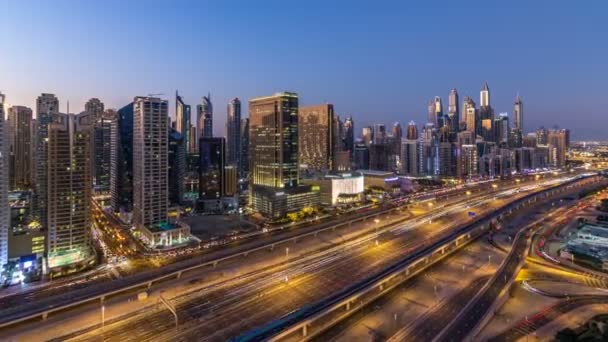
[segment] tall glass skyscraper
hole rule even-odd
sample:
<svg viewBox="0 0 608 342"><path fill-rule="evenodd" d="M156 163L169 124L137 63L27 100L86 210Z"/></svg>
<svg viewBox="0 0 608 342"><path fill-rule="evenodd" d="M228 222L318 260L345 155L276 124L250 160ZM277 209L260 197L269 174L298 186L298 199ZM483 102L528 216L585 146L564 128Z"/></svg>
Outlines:
<svg viewBox="0 0 608 342"><path fill-rule="evenodd" d="M234 98L228 103L227 110L226 133L227 138L226 141L226 164L237 167L237 172L240 178L243 174L241 158L242 156L241 149L241 103L238 98Z"/></svg>

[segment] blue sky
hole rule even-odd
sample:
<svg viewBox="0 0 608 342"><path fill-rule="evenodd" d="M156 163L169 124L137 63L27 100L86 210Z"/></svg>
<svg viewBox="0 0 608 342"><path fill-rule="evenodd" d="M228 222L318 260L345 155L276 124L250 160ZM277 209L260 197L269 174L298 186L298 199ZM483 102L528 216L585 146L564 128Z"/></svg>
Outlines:
<svg viewBox="0 0 608 342"><path fill-rule="evenodd" d="M223 134L227 100L235 96L243 100L284 90L299 92L301 105L332 102L340 115L353 115L358 133L362 126L375 122L390 124L398 120L403 126L412 119L421 125L426 117L426 102L435 95L441 96L446 106L449 90L456 86L461 96L470 95L479 104L479 89L485 80L489 83L495 113L512 111L514 96L519 92L525 103L525 130L531 130L541 125L571 128L574 138L608 138L607 92L608 72L608 1L313 1L96 1L56 0L50 1L4 0L0 12L0 91L6 94L8 103L33 106L39 92L57 93L64 111L68 99L72 111L80 111L88 98L99 97L109 107L120 107L137 95L163 92L173 108L173 95L176 88L193 107L210 90L214 102L216 134Z"/></svg>

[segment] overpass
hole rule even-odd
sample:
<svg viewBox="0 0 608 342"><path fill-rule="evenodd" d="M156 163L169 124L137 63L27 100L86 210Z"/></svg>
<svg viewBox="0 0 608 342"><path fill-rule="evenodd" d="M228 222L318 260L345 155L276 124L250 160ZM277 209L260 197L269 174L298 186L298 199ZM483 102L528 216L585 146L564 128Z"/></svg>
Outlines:
<svg viewBox="0 0 608 342"><path fill-rule="evenodd" d="M440 260L475 239L488 230L489 223L495 218L501 218L512 213L513 211L573 187L597 181L601 178L592 175L576 177L566 182L535 193L529 194L489 214L476 218L470 223L438 238L433 242L422 246L393 265L364 280L328 297L322 301L301 308L273 322L233 339L234 342L268 340L272 341L283 340L308 340L332 326L391 290L406 280L421 272L429 266Z"/></svg>

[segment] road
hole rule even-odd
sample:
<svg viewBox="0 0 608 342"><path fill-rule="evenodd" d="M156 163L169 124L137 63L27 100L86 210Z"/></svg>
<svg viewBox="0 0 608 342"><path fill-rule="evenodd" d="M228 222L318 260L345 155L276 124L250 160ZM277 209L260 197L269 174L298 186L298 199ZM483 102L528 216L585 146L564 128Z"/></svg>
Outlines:
<svg viewBox="0 0 608 342"><path fill-rule="evenodd" d="M452 321L448 329L442 333L441 341L463 341L483 318L503 290L507 281L515 276L515 272L519 271L518 267L525 252L527 247L528 235L520 234L514 242L511 251L498 275L493 279L483 293L477 298L471 304L465 311L460 314L456 321ZM543 224L548 225L562 220L575 210L571 208L573 204L569 204L569 210L561 209L551 215Z"/></svg>
<svg viewBox="0 0 608 342"><path fill-rule="evenodd" d="M556 319L562 315L581 307L593 304L604 304L608 303L608 296L581 296L577 297L572 297L569 299L565 299L550 307L544 309L536 314L531 316L526 320L522 320L510 329L488 340L492 342L515 341L530 334Z"/></svg>
<svg viewBox="0 0 608 342"><path fill-rule="evenodd" d="M300 264L295 262L287 271L269 273L256 279L249 279L244 283L212 289L207 288L178 298L174 303L180 316L180 330L171 329L172 322L171 315L168 311L161 309L135 316L127 320L107 326L104 332L94 331L79 337L74 340L93 340L101 334L108 340L119 340L127 337L158 340L225 340L241 332L248 330L275 319L307 304L321 300L328 295L388 266L401 258L405 254L422 245L438 234L448 231L470 220L466 213L467 209L474 208L478 212L488 211L505 204L507 199L523 196L523 193L511 192L508 198L499 198L494 194L484 195L461 204L446 208L430 217L419 218L413 223L400 225L374 237L362 239L355 244L349 245L345 250L341 248L331 253L321 253L319 257ZM447 217L443 211L451 212Z"/></svg>
<svg viewBox="0 0 608 342"><path fill-rule="evenodd" d="M300 228L296 231L284 231L269 235L265 237L250 241L241 241L235 246L227 246L199 256L182 256L185 260L123 278L115 280L108 284L107 272L103 271L97 278L76 281L66 280L60 280L58 286L47 287L42 290L29 291L6 296L0 298L0 308L6 308L6 310L0 309L0 315L4 320L34 312L38 312L47 307L54 307L63 302L74 301L78 299L91 297L97 294L106 292L110 289L125 287L131 284L141 282L194 265L213 260L233 254L238 254L256 247L275 242L280 242L297 235L332 226L336 222L328 222L314 226ZM460 202L469 198L477 198L482 191L495 192L535 182L532 176L520 183L513 180L499 182L500 186L496 189L492 188L490 184L484 184L476 185L471 196L463 196L462 191L459 196L453 196L445 199L447 205ZM438 205L443 205L439 202L434 202ZM556 177L547 177L549 180ZM451 196L448 192L445 196Z"/></svg>
<svg viewBox="0 0 608 342"><path fill-rule="evenodd" d="M394 298L381 304L372 303L344 323L341 323L319 336L315 337L315 341L335 340L339 341L364 340L366 335L372 334L380 340L397 341L430 341L445 328L445 324L437 324L437 322L451 322L488 280L489 276L469 271L463 274L457 265L465 264L458 259L467 254L468 247L463 250L456 252L454 256L442 261L437 266L425 271L425 275L432 273L434 269L438 269L438 276L442 279L440 283L455 283L466 282L463 287L454 284L449 287L455 289L452 294L446 295L440 292L442 299L440 303L434 304L436 300L427 296L429 285L432 293L433 284L416 286L416 290L402 291L396 290L385 296ZM541 211L553 209L550 202L543 207L533 207L520 213L503 224L507 225L500 230L500 234L514 235L520 227L542 217ZM498 248L496 243L491 243L484 237L471 245L474 246L480 244L496 249L497 254L491 257L493 270L501 261L501 254L506 256L507 252L503 247ZM394 293L400 292L410 298L415 298L416 308L403 302L399 296L395 297ZM420 282L417 276L406 284L415 284ZM378 311L370 306L377 306L383 308ZM362 326L366 327L370 331L362 330ZM487 258L484 266L489 266ZM488 256L484 251L483 256ZM391 324L394 319L396 324Z"/></svg>

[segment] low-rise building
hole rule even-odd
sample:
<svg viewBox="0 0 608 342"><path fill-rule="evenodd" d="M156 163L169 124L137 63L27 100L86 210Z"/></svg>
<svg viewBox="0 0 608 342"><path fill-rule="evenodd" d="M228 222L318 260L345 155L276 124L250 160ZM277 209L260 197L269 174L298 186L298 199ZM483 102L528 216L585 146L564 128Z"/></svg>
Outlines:
<svg viewBox="0 0 608 342"><path fill-rule="evenodd" d="M330 174L318 178L301 180L304 184L309 184L313 187L319 187L320 197L320 203L324 205L334 205L351 203L360 201L365 188L364 185L364 176L359 172L351 172L353 173Z"/></svg>

